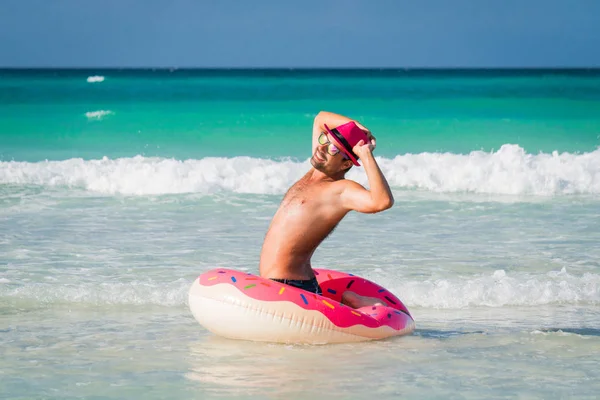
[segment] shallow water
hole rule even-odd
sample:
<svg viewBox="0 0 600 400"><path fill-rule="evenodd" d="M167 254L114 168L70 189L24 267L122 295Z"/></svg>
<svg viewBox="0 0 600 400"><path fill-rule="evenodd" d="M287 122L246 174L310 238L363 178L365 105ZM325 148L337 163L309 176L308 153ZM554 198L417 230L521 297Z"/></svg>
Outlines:
<svg viewBox="0 0 600 400"><path fill-rule="evenodd" d="M445 75L311 75L171 76L163 73L115 71L106 74L0 73L0 145L0 398L286 398L394 399L399 398L596 398L600 388L600 155L600 94L597 74ZM256 272L264 234L283 194L307 169L310 122L319 108L355 114L378 134L377 158L394 191L395 207L378 215L350 214L314 254L313 266L348 271L378 282L402 299L415 318L417 328L413 335L370 343L315 346L284 345L225 340L209 333L194 320L187 306L187 291L198 274L218 266ZM348 177L366 185L365 173L354 167ZM318 83L324 91L314 94L309 89Z"/></svg>
<svg viewBox="0 0 600 400"><path fill-rule="evenodd" d="M583 328L559 329L567 320L570 326L586 326L584 317L572 318L587 311L575 309L541 311L547 317L537 322L523 320L538 314L516 309L499 313L482 310L442 312L414 311L420 317L417 331L411 336L370 343L315 346L281 345L228 340L216 337L199 328L186 310L160 307L118 307L108 312L100 309L71 309L61 307L19 313L2 332L4 355L1 362L5 394L18 393L21 397L52 398L90 397L115 398L142 396L152 398L307 398L362 398L373 393L384 399L411 396L426 398L476 398L487 397L560 398L565 397L594 398L599 388L600 329Z"/></svg>
<svg viewBox="0 0 600 400"><path fill-rule="evenodd" d="M418 324L414 335L374 343L327 346L298 346L249 343L216 338L198 325L187 308L187 290L196 275L215 266L241 268L255 273L262 236L277 205L277 196L163 196L148 198L31 192L1 211L4 262L0 292L3 306L0 311L3 389L9 397L99 397L272 398L361 398L374 392L383 399L401 396L467 398L496 397L595 397L600 368L599 249L600 234L594 228L599 211L594 199L543 199L492 201L488 198L435 198L431 194L398 192L395 207L382 215L350 215L315 254L315 265L331 266L376 280L396 293L408 305ZM347 263L340 263L336 252L343 251ZM354 238L352 248L348 248L348 237Z"/></svg>

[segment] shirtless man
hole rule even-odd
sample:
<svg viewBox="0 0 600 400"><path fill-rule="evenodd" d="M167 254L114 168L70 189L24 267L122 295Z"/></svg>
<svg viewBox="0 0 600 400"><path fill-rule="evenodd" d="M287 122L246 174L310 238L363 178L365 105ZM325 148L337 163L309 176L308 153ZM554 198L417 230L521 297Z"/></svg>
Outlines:
<svg viewBox="0 0 600 400"><path fill-rule="evenodd" d="M322 294L311 265L311 258L318 245L329 235L348 212L377 213L392 207L394 200L389 186L372 153L376 142L371 132L359 123L341 115L321 111L314 120L313 127L311 169L289 189L273 219L266 235L262 249L259 268L261 276L316 293ZM354 165L360 166L358 159L363 164L368 178L370 190L353 181L345 179L346 172ZM343 303L356 308L374 304L352 292L346 292L343 297Z"/></svg>

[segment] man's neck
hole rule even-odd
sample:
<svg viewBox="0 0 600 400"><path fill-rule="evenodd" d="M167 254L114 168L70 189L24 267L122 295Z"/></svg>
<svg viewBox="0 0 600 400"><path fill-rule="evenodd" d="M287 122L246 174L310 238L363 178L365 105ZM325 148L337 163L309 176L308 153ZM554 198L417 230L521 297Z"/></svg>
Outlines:
<svg viewBox="0 0 600 400"><path fill-rule="evenodd" d="M312 167L308 174L308 178L310 181L323 182L331 182L340 180L344 179L345 173L342 171L334 175L329 175Z"/></svg>

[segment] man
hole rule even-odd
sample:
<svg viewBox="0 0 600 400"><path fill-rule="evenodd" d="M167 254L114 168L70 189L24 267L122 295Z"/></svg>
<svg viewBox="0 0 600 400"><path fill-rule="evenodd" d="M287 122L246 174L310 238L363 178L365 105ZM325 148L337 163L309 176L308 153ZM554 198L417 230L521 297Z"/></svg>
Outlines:
<svg viewBox="0 0 600 400"><path fill-rule="evenodd" d="M376 142L371 132L359 123L341 115L328 112L320 112L314 120L313 127L311 169L289 189L272 221L265 238L260 258L260 276L319 294L322 294L311 265L311 258L318 245L329 235L348 212L377 213L392 207L394 200L388 184L372 154ZM360 166L358 159L362 162L368 178L370 190L366 189L358 183L344 178L346 173L353 165ZM356 308L375 303L352 292L346 292L343 297L343 303Z"/></svg>

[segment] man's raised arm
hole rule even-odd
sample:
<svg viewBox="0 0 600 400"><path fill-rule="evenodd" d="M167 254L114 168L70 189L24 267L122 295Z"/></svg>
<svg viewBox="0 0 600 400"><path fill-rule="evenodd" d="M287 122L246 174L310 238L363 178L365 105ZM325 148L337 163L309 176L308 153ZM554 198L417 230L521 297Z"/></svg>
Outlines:
<svg viewBox="0 0 600 400"><path fill-rule="evenodd" d="M362 185L352 181L346 181L344 190L341 193L341 198L342 204L346 209L353 210L365 213L374 213L382 211L392 207L394 203L394 199L391 190L385 177L381 171L372 153L373 148L372 144L365 144L362 140L352 149L359 157L365 170L369 182L370 190L366 190Z"/></svg>

